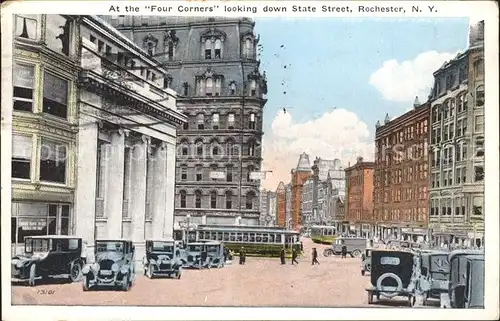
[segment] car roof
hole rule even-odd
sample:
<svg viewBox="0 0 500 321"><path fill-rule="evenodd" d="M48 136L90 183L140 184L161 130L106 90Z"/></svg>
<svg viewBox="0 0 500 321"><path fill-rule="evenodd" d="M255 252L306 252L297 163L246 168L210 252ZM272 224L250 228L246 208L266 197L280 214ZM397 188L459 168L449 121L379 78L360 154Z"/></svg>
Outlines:
<svg viewBox="0 0 500 321"><path fill-rule="evenodd" d="M177 242L172 238L157 238L153 239L146 239L146 242L150 242L148 241L155 242Z"/></svg>
<svg viewBox="0 0 500 321"><path fill-rule="evenodd" d="M482 250L464 249L458 249L460 250L455 250L449 253L449 259L450 261L453 257L460 256L481 255L483 255L486 253Z"/></svg>
<svg viewBox="0 0 500 321"><path fill-rule="evenodd" d="M110 242L114 241L119 242L131 242L133 241L129 239L119 238L100 238L95 240L97 242Z"/></svg>
<svg viewBox="0 0 500 321"><path fill-rule="evenodd" d="M222 243L218 241L209 241L204 244L208 245L221 245Z"/></svg>
<svg viewBox="0 0 500 321"><path fill-rule="evenodd" d="M39 236L26 236L25 239L27 238L36 239L47 239L51 238L58 239L82 239L81 237L66 235L41 235Z"/></svg>

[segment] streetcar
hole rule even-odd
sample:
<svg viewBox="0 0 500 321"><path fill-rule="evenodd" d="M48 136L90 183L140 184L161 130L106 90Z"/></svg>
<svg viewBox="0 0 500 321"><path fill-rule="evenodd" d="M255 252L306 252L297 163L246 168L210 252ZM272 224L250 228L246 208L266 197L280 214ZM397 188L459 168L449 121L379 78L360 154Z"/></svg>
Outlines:
<svg viewBox="0 0 500 321"><path fill-rule="evenodd" d="M324 226L318 225L320 226L312 226L311 229L311 239L312 239L314 243L325 244L331 245L335 240L337 238L336 227L332 226Z"/></svg>
<svg viewBox="0 0 500 321"><path fill-rule="evenodd" d="M293 231L280 227L247 226L225 225L199 225L195 228L190 230L178 230L174 231L175 238L181 240L186 240L187 243L194 242L201 242L218 241L223 243L225 247L237 254L243 246L247 256L279 257L281 249L285 247L286 256L291 256L292 248L295 248L300 254L300 249L299 232Z"/></svg>

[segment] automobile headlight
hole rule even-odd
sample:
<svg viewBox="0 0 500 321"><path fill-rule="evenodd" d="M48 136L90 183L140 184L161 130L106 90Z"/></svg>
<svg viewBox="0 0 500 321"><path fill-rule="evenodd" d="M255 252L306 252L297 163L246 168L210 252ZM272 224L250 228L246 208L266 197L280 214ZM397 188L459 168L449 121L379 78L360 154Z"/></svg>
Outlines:
<svg viewBox="0 0 500 321"><path fill-rule="evenodd" d="M91 266L92 270L97 271L99 271L100 267L98 263L97 262L93 262Z"/></svg>
<svg viewBox="0 0 500 321"><path fill-rule="evenodd" d="M111 268L111 269L113 272L117 272L119 269L119 267L117 263L114 263Z"/></svg>

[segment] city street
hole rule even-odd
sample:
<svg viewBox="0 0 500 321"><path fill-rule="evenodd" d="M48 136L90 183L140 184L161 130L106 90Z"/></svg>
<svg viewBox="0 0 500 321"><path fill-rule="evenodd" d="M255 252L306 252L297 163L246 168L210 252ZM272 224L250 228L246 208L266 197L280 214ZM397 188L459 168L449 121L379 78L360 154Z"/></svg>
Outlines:
<svg viewBox="0 0 500 321"><path fill-rule="evenodd" d="M369 276L360 276L360 258L323 257L321 254L325 246L316 245L321 265L311 266L310 252L314 244L309 239L302 239L306 253L304 257L299 258L300 265L292 266L289 260L287 266L281 266L278 259L252 258L248 256L246 265L237 265L237 259L232 264L221 269L201 270L184 270L181 280L167 279L148 279L139 271L136 284L127 292L103 290L87 292L83 292L81 283L41 285L32 288L25 286L13 286L12 304L92 305L117 305L164 306L264 306L268 307L291 306L324 307L351 307L368 306L365 288L369 283ZM402 297L401 300L393 299L383 305L379 304L369 305L373 307L406 307L407 301Z"/></svg>

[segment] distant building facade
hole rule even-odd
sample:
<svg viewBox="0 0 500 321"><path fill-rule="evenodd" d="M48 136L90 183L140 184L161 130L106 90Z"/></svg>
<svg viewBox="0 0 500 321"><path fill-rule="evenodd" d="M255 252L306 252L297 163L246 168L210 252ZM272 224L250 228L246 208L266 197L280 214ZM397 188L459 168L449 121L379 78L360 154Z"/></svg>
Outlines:
<svg viewBox="0 0 500 321"><path fill-rule="evenodd" d="M112 16L109 21L164 66L166 72L161 76L164 87L173 89L178 92L178 107L188 118L188 122L178 128L175 223L181 223L189 217L192 224L231 224L258 225L260 216L259 197L260 180L250 173L260 172L262 159L261 150L263 109L266 102L267 87L265 74L261 74L257 57L258 39L254 32L255 23L249 18L137 16Z"/></svg>
<svg viewBox="0 0 500 321"><path fill-rule="evenodd" d="M284 182L280 182L276 190L276 225L282 227L286 227L287 225L287 201L286 188Z"/></svg>
<svg viewBox="0 0 500 321"><path fill-rule="evenodd" d="M305 181L303 185L302 198L302 215L304 219L304 222L307 226L307 224L311 224L314 220L313 213L313 198L314 182L312 176Z"/></svg>
<svg viewBox="0 0 500 321"><path fill-rule="evenodd" d="M312 175L311 167L309 157L306 153L302 153L299 158L298 162L297 167L291 170L291 229L299 229L303 225L302 208L302 201L303 185Z"/></svg>
<svg viewBox="0 0 500 321"><path fill-rule="evenodd" d="M413 109L390 121L387 114L383 126L377 121L375 143L376 149L373 198L374 202L374 218L376 222L376 235L385 238L410 238L415 240L419 238L427 239L429 181L428 150L429 123L430 103L420 104L417 97L414 103Z"/></svg>
<svg viewBox="0 0 500 321"><path fill-rule="evenodd" d="M265 190L260 190L260 226L273 226L276 214L276 192Z"/></svg>
<svg viewBox="0 0 500 321"><path fill-rule="evenodd" d="M375 162L364 162L362 157L357 157L357 163L345 169L346 181L346 199L345 218L349 223L348 232L360 236L368 236L374 234L373 199L373 174L375 166Z"/></svg>

